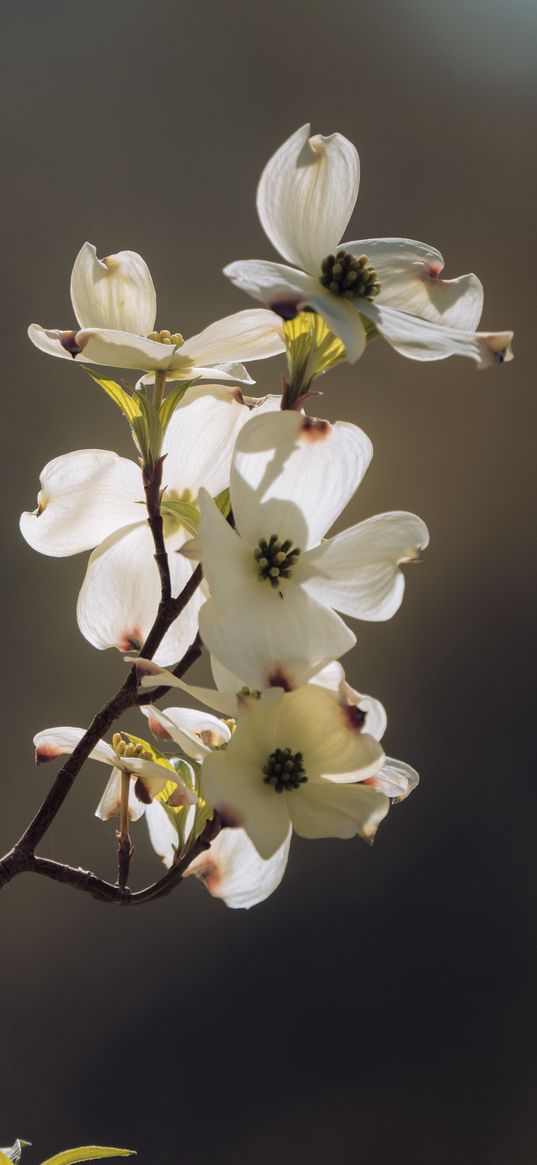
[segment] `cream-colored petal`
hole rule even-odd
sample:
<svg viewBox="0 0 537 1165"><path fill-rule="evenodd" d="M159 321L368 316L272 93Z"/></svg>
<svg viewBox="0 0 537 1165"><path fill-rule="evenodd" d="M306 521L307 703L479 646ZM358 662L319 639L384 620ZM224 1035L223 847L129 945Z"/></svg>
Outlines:
<svg viewBox="0 0 537 1165"><path fill-rule="evenodd" d="M440 252L429 245L413 240L394 238L361 240L342 244L342 248L357 257L365 253L378 276L381 290L374 303L392 307L427 320L471 332L477 329L483 308L483 287L477 275L469 274L448 280L440 277L445 264Z"/></svg>
<svg viewBox="0 0 537 1165"><path fill-rule="evenodd" d="M134 662L138 675L138 682L142 688L147 689L162 685L180 689L206 706L211 707L227 716L235 716L237 711L237 701L235 696L230 694L211 689L189 684L177 677L168 670L144 659L139 659Z"/></svg>
<svg viewBox="0 0 537 1165"><path fill-rule="evenodd" d="M28 329L28 335L32 343L40 350L47 354L72 361L74 357L80 363L91 363L76 343L77 330L47 329L33 322Z"/></svg>
<svg viewBox="0 0 537 1165"><path fill-rule="evenodd" d="M159 801L154 800L145 807L145 816L151 845L166 867L170 868L175 860L180 844L179 836L169 815Z"/></svg>
<svg viewBox="0 0 537 1165"><path fill-rule="evenodd" d="M257 580L258 567L252 551L229 524L206 491L200 490L199 501L201 516L199 534L197 541L205 578L218 607L223 612L233 602L244 584L251 580Z"/></svg>
<svg viewBox="0 0 537 1165"><path fill-rule="evenodd" d="M154 548L149 527L145 523L121 530L104 541L91 555L77 604L77 616L80 629L91 644L100 649L114 647L123 652L139 648L145 641L156 615L160 598L160 580L154 557ZM195 638L198 627L197 615L202 599L198 589L180 617L172 625L155 654L156 663L166 665L174 663L182 657ZM193 573L193 565L177 552L185 535L178 534L166 540L173 595L179 594Z"/></svg>
<svg viewBox="0 0 537 1165"><path fill-rule="evenodd" d="M157 738L174 740L186 755L200 762L208 752L228 743L231 738L230 730L226 724L210 713L182 707L171 707L163 710L149 706L142 706L140 710L147 717L151 731Z"/></svg>
<svg viewBox="0 0 537 1165"><path fill-rule="evenodd" d="M257 208L262 226L276 249L289 261L312 273L318 272L322 260L335 248L347 225L358 195L359 181L359 159L355 146L340 134L310 136L311 129L308 123L295 132L275 153L264 168L257 190Z"/></svg>
<svg viewBox="0 0 537 1165"><path fill-rule="evenodd" d="M156 316L156 295L152 279L146 263L140 255L131 251L123 251L99 260L94 246L86 241L76 258L71 277L71 297L75 314L81 328L103 328L136 333L146 336L153 330Z"/></svg>
<svg viewBox="0 0 537 1165"><path fill-rule="evenodd" d="M248 909L267 899L280 885L287 865L291 836L291 829L283 844L269 860L263 861L244 830L239 828L232 829L226 828L220 832L208 850L199 855L187 869L185 876L194 875L202 881L212 896L223 900L228 907Z"/></svg>
<svg viewBox="0 0 537 1165"><path fill-rule="evenodd" d="M122 783L121 778L122 774L120 768L114 768L95 812L95 816L104 821L107 821L120 814ZM135 782L131 780L129 784L128 809L128 817L130 821L137 821L143 816L147 806L137 798L135 791Z"/></svg>
<svg viewBox="0 0 537 1165"><path fill-rule="evenodd" d="M346 781L351 774L354 780L358 780L360 775L373 775L381 768L384 761L384 753L378 742L367 731L362 715L358 714L355 706L342 702L337 694L313 683L308 683L286 694L280 713L275 734L276 745L281 748L290 747L293 752L302 752L304 759L304 766L309 780L315 780L326 775Z"/></svg>
<svg viewBox="0 0 537 1165"><path fill-rule="evenodd" d="M145 512L143 484L140 469L135 463L106 450L80 450L56 458L45 466L40 477L41 488L38 495L38 509L21 515L20 528L25 540L36 550L50 556L66 556L93 548L105 538L122 527L143 519Z"/></svg>
<svg viewBox="0 0 537 1165"><path fill-rule="evenodd" d="M493 333L474 333L435 324L392 308L361 300L360 312L371 320L390 345L403 356L420 361L434 361L456 355L471 358L481 368L510 361L514 357L510 348L513 332Z"/></svg>
<svg viewBox="0 0 537 1165"><path fill-rule="evenodd" d="M383 793L397 803L405 799L419 785L419 775L413 768L404 762L386 756L385 763L380 771L373 777L366 780L366 784Z"/></svg>
<svg viewBox="0 0 537 1165"><path fill-rule="evenodd" d="M175 349L171 346L130 332L112 329L96 328L78 330L71 343L80 350L76 357L90 363L112 367L144 371L157 370L173 370L175 380L188 379L196 375L192 368L192 361L183 354L183 348Z"/></svg>
<svg viewBox="0 0 537 1165"><path fill-rule="evenodd" d="M240 390L225 385L214 384L191 386L172 416L164 437L163 450L165 457L163 468L163 490L175 490L180 494L187 489L195 500L202 485L214 497L229 485L232 452L238 433L250 417L250 410L241 401Z"/></svg>
<svg viewBox="0 0 537 1165"><path fill-rule="evenodd" d="M306 681L316 669L329 659L343 654L355 644L355 636L335 613L317 603L303 591L290 585L283 591L273 590L267 582L255 580L242 590L235 601L221 615L213 599L209 600L200 610L200 632L207 647L228 670L243 677L243 682L255 691L275 686L294 687Z"/></svg>
<svg viewBox="0 0 537 1165"><path fill-rule="evenodd" d="M390 806L389 798L383 794L362 784L336 784L330 781L303 784L297 791L286 795L294 831L305 838L337 837L343 839L349 839L357 835L368 841L372 841L379 825L386 815Z"/></svg>
<svg viewBox="0 0 537 1165"><path fill-rule="evenodd" d="M399 565L414 562L419 556L419 551L428 545L429 537L427 527L416 515L404 512L394 512L376 516L353 527L316 547L305 556L301 563L301 580L304 587L314 598L335 608L344 614L367 620L385 620L392 617L401 603L406 582Z"/></svg>
<svg viewBox="0 0 537 1165"><path fill-rule="evenodd" d="M189 338L182 347L181 354L191 360L192 364L200 366L241 362L268 358L285 351L285 340L281 318L275 312L262 309L247 309L223 318L206 327L202 332Z"/></svg>
<svg viewBox="0 0 537 1165"><path fill-rule="evenodd" d="M45 729L36 734L33 740L35 751L36 764L52 760L61 755L70 755L83 738L87 730L82 728L65 726ZM107 742L100 740L89 754L89 758L106 764L114 765L116 760L115 752Z"/></svg>
<svg viewBox="0 0 537 1165"><path fill-rule="evenodd" d="M306 417L292 410L255 416L243 428L236 443L231 472L231 498L236 525L242 537L255 549L261 537L267 538L276 533L281 541L289 539L303 551L319 542L352 497L364 476L372 455L372 445L367 436L356 426L347 422L331 423Z"/></svg>
<svg viewBox="0 0 537 1165"><path fill-rule="evenodd" d="M263 765L267 762L263 756L259 756L259 764L255 766L237 762L229 749L225 752L211 754L204 760L202 775L204 794L211 805L218 811L224 822L240 826L245 830L261 858L268 861L284 845L289 833L289 815L284 796L279 796L263 781Z"/></svg>

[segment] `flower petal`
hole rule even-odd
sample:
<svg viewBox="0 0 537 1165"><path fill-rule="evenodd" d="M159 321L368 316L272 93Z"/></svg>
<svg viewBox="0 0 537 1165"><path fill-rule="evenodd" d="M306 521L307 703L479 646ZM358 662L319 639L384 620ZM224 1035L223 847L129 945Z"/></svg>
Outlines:
<svg viewBox="0 0 537 1165"><path fill-rule="evenodd" d="M265 759L260 756L259 766L249 765L236 760L231 746L224 752L213 753L204 760L202 774L204 794L209 802L219 813L225 822L230 821L244 828L260 856L266 860L271 859L284 844L289 834L289 813L283 796L277 796L272 788L264 783L262 769Z"/></svg>
<svg viewBox="0 0 537 1165"><path fill-rule="evenodd" d="M514 357L510 349L513 332L493 333L475 333L431 323L393 308L363 300L359 310L372 321L391 346L402 355L415 360L428 361L443 359L455 355L472 358L480 368L510 361Z"/></svg>
<svg viewBox="0 0 537 1165"><path fill-rule="evenodd" d="M160 580L154 557L154 549L150 529L145 523L120 530L107 538L91 555L77 604L77 616L80 629L89 642L101 650L113 646L123 652L139 648L145 641L156 615L160 598ZM155 654L155 662L165 665L173 663L180 659L193 641L197 632L197 614L203 598L198 589L182 614L172 625ZM178 551L185 536L180 533L166 539L173 594L179 594L191 576L193 567Z"/></svg>
<svg viewBox="0 0 537 1165"><path fill-rule="evenodd" d="M272 311L260 309L247 309L223 318L211 324L200 333L189 338L180 350L182 355L188 358L195 365L209 365L240 362L267 358L285 351L285 340L281 318Z"/></svg>
<svg viewBox="0 0 537 1165"><path fill-rule="evenodd" d="M75 727L54 727L43 730L36 734L33 740L35 751L36 764L42 763L56 758L61 755L70 755L86 734L86 729ZM107 742L100 740L89 755L89 759L93 759L102 763L114 765L117 759L113 749Z"/></svg>
<svg viewBox="0 0 537 1165"><path fill-rule="evenodd" d="M363 718L355 715L355 707L342 702L336 694L313 683L308 683L286 694L282 704L275 731L275 744L282 748L290 747L293 752L302 752L304 759L304 766L309 781L314 781L328 775L348 781L350 776L357 780L360 774L373 775L381 768L384 761L384 752L376 739L363 729Z"/></svg>
<svg viewBox="0 0 537 1165"><path fill-rule="evenodd" d="M165 490L175 490L180 494L187 489L195 499L202 484L213 497L229 485L231 458L237 435L250 417L250 410L242 403L237 389L222 384L191 386L173 414L164 437L163 452L166 458L163 467L163 481Z"/></svg>
<svg viewBox="0 0 537 1165"><path fill-rule="evenodd" d="M163 685L178 688L188 694L201 703L218 711L227 716L235 716L237 711L237 701L235 695L231 695L227 692L220 692L216 690L188 684L166 669L158 666L151 661L139 659L133 661L137 671L139 685L145 689Z"/></svg>
<svg viewBox="0 0 537 1165"><path fill-rule="evenodd" d="M200 632L207 647L228 670L242 677L244 683L254 690L262 690L271 686L295 687L309 678L312 672L329 659L343 654L355 644L355 636L335 613L319 604L303 591L291 586L286 588L284 599L267 584L256 579L239 593L235 602L221 613L211 598L200 611Z"/></svg>
<svg viewBox="0 0 537 1165"><path fill-rule="evenodd" d="M366 784L383 793L397 803L405 799L419 783L419 775L413 768L404 762L386 756L385 763L380 771L374 776L366 780Z"/></svg>
<svg viewBox="0 0 537 1165"><path fill-rule="evenodd" d="M360 484L372 456L372 445L367 436L355 425L345 422L318 421L295 412L287 411L254 416L242 430L236 442L231 473L231 498L236 525L242 537L254 548L261 537L269 538L274 532L282 539L289 538L303 550L318 543L339 515Z"/></svg>
<svg viewBox="0 0 537 1165"><path fill-rule="evenodd" d="M154 800L145 807L145 816L151 845L157 854L163 861L165 866L169 869L175 860L180 844L179 835L163 805L158 800Z"/></svg>
<svg viewBox="0 0 537 1165"><path fill-rule="evenodd" d="M257 190L257 208L262 226L276 249L289 261L313 273L317 272L323 259L337 246L354 208L359 189L359 159L355 146L340 134L310 136L311 128L307 123L294 133L275 153L264 168Z"/></svg>
<svg viewBox="0 0 537 1165"><path fill-rule="evenodd" d="M41 489L38 495L38 509L32 513L26 512L20 518L20 529L26 541L36 550L50 556L66 556L90 549L120 528L135 522L144 516L144 494L140 468L134 463L107 450L81 450L56 458L45 466L40 477Z"/></svg>
<svg viewBox="0 0 537 1165"><path fill-rule="evenodd" d="M231 738L231 732L225 723L209 713L187 708L173 707L162 710L149 706L142 706L140 710L147 717L152 734L160 738L174 740L190 759L201 761L212 748L217 748L228 743Z"/></svg>
<svg viewBox="0 0 537 1165"><path fill-rule="evenodd" d="M405 583L399 564L416 560L419 551L427 546L429 539L427 527L416 515L404 512L393 512L377 516L355 526L316 547L305 556L300 564L300 575L303 587L320 602L328 604L344 614L367 620L385 620L392 617L402 602Z"/></svg>
<svg viewBox="0 0 537 1165"><path fill-rule="evenodd" d="M33 322L28 329L28 335L32 343L40 350L47 354L72 361L74 357L80 363L91 363L79 348L76 342L77 330L47 329Z"/></svg>
<svg viewBox="0 0 537 1165"><path fill-rule="evenodd" d="M390 806L389 798L383 794L362 784L336 784L330 781L303 784L295 795L289 795L288 800L293 827L298 835L305 838L335 837L349 839L357 835L369 841L373 839L379 824L387 814Z"/></svg>
<svg viewBox="0 0 537 1165"><path fill-rule="evenodd" d="M199 495L199 501L201 517L197 541L205 578L212 594L219 609L223 611L233 602L241 588L249 580L257 580L258 567L251 550L231 527L207 492L202 489Z"/></svg>
<svg viewBox="0 0 537 1165"><path fill-rule="evenodd" d="M202 881L211 895L224 901L228 907L247 909L267 899L280 885L287 865L291 836L291 829L283 844L268 861L262 859L243 829L226 829L220 832L208 850L197 856L187 869L185 876L194 875Z"/></svg>
<svg viewBox="0 0 537 1165"><path fill-rule="evenodd" d="M119 814L121 803L121 770L116 767L112 772L103 794L95 811L95 815L104 822ZM137 798L135 791L135 781L129 781L128 812L129 820L135 821L141 818L148 807Z"/></svg>
<svg viewBox="0 0 537 1165"><path fill-rule="evenodd" d="M131 251L123 251L99 260L94 246L86 241L76 258L71 277L71 297L75 314L81 328L110 328L146 336L153 330L156 316L156 295L152 279L146 263L140 255Z"/></svg>
<svg viewBox="0 0 537 1165"><path fill-rule="evenodd" d="M483 310L483 286L476 275L468 274L452 280L441 279L440 274L444 267L444 259L440 252L429 245L413 240L394 238L361 240L342 244L342 248L357 257L365 254L378 275L381 289L375 304L390 306L435 323L440 322L449 326L472 332L477 328Z"/></svg>

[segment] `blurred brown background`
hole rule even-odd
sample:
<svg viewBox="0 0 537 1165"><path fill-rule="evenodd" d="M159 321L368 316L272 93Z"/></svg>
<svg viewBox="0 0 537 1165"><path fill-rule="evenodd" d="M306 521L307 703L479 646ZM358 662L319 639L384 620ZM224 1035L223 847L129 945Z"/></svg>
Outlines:
<svg viewBox="0 0 537 1165"><path fill-rule="evenodd" d="M102 256L126 247L140 251L151 266L159 297L159 324L191 334L215 318L250 305L219 273L226 261L274 256L255 217L254 194L260 169L281 140L308 119L316 132L345 132L361 150L362 188L349 236L404 235L436 244L447 256L449 276L475 269L486 286L485 328L516 329L515 363L483 374L461 360L418 366L377 342L358 365L338 369L324 384L326 416L353 419L372 437L376 456L346 521L391 508L414 509L430 523L432 545L410 578L404 606L392 623L362 626L349 670L355 683L382 698L389 712L388 751L418 767L423 785L383 826L372 851L358 843L294 843L287 878L276 896L249 913L228 911L193 883L149 909L120 912L28 875L4 890L0 904L2 959L0 1145L21 1134L35 1142L26 1165L61 1147L92 1141L136 1147L143 1165L344 1161L408 1165L535 1165L535 836L532 712L535 550L533 527L534 345L535 63L537 12L531 0L383 0L382 5L359 0L92 0L21 0L2 9L4 299L2 508L4 710L0 842L7 849L31 816L52 774L32 767L32 734L48 724L84 724L124 675L120 656L96 653L77 633L74 604L87 557L59 561L36 556L18 536L18 512L34 506L39 470L52 457L80 446L131 450L121 419L80 370L37 353L24 336L28 321L71 327L68 279L77 249L88 238ZM87 766L42 851L114 876L114 833L91 816L104 782L101 767ZM142 822L136 832L136 878L159 873ZM256 367L260 392L274 388L279 366Z"/></svg>

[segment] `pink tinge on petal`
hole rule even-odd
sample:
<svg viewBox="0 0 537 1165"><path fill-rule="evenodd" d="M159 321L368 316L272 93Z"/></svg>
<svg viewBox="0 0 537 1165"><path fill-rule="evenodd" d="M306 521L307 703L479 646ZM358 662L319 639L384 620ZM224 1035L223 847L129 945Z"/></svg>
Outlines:
<svg viewBox="0 0 537 1165"><path fill-rule="evenodd" d="M312 443L322 440L329 435L331 427L328 421L324 420L320 420L315 418L305 417L301 426L301 435Z"/></svg>
<svg viewBox="0 0 537 1165"><path fill-rule="evenodd" d="M42 744L37 747L35 751L35 763L37 764L44 763L56 758L61 755L63 755L63 750L53 745L47 744Z"/></svg>
<svg viewBox="0 0 537 1165"><path fill-rule="evenodd" d="M161 722L159 718L150 713L147 718L149 727L153 735L161 739L171 739L171 735Z"/></svg>
<svg viewBox="0 0 537 1165"><path fill-rule="evenodd" d="M421 278L426 279L437 280L443 269L443 264L438 261L431 261L422 271Z"/></svg>
<svg viewBox="0 0 537 1165"><path fill-rule="evenodd" d="M124 653L134 650L139 650L143 643L143 635L138 629L134 629L131 631L125 632L120 639L117 645L118 650ZM141 673L145 675L149 673Z"/></svg>
<svg viewBox="0 0 537 1165"><path fill-rule="evenodd" d="M208 890L212 895L216 894L222 875L221 865L208 851L198 856L185 871L184 877L193 875L200 879L204 883Z"/></svg>
<svg viewBox="0 0 537 1165"><path fill-rule="evenodd" d="M349 704L342 707L342 711L346 727L356 731L361 732L364 727L366 719L366 713L356 704Z"/></svg>
<svg viewBox="0 0 537 1165"><path fill-rule="evenodd" d="M58 337L63 348L75 358L82 352L88 341L89 337L83 337L79 340L77 337L78 335L74 330L58 332Z"/></svg>
<svg viewBox="0 0 537 1165"><path fill-rule="evenodd" d="M267 676L267 687L281 688L286 692L293 690L298 685L289 672L288 674L281 665L277 665Z"/></svg>

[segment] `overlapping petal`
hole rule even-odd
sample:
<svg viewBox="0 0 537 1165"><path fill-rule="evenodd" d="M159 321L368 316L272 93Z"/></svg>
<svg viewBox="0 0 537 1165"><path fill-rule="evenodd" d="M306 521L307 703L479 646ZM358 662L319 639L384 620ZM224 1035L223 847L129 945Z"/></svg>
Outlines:
<svg viewBox="0 0 537 1165"><path fill-rule="evenodd" d="M40 477L41 488L38 495L38 507L36 511L23 513L20 520L21 532L28 543L37 551L55 557L70 555L95 547L98 543L122 527L144 518L144 493L140 469L135 463L106 450L79 450L54 459L45 466Z"/></svg>
<svg viewBox="0 0 537 1165"><path fill-rule="evenodd" d="M142 706L141 711L147 717L150 729L156 737L175 741L186 755L199 762L214 748L220 747L228 743L231 738L230 728L221 720L209 713L182 707L171 707L164 710L149 706Z"/></svg>
<svg viewBox="0 0 537 1165"><path fill-rule="evenodd" d="M257 190L257 208L263 228L275 247L288 261L314 273L319 269L322 259L331 252L343 234L357 199L359 184L359 159L355 147L340 134L311 136L311 126L306 124L294 133L273 155L263 171Z"/></svg>
<svg viewBox="0 0 537 1165"><path fill-rule="evenodd" d="M242 427L250 418L250 410L242 403L238 389L216 384L190 387L173 414L165 434L163 445L164 462L163 469L163 482L165 490L175 490L180 494L187 489L195 500L202 484L214 497L229 484L231 458L236 438Z"/></svg>
<svg viewBox="0 0 537 1165"><path fill-rule="evenodd" d="M368 841L372 841L380 823L388 813L390 801L386 795L362 784L336 784L328 780L321 780L307 785L300 789L300 796L290 802L290 814L294 830L300 836L311 839L326 837L349 839L357 835Z"/></svg>
<svg viewBox="0 0 537 1165"><path fill-rule="evenodd" d="M413 316L389 306L364 301L360 305L360 312L369 319L392 347L403 356L420 361L431 361L444 359L456 355L473 359L480 369L513 360L511 346L513 332L491 333L472 332L446 326Z"/></svg>

